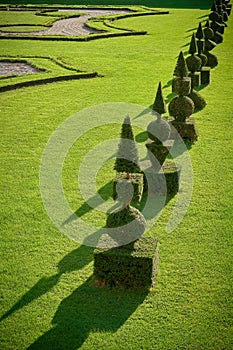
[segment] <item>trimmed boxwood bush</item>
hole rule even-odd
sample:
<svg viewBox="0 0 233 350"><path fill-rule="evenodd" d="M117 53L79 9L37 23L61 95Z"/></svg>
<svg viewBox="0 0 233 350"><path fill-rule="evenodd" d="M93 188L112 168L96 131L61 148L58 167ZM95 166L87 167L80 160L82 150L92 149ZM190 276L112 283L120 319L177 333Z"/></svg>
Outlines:
<svg viewBox="0 0 233 350"><path fill-rule="evenodd" d="M132 201L137 203L140 202L143 192L143 175L139 173L132 173L134 174L130 174L130 178L129 180L133 187L134 191L132 199ZM116 200L118 195L117 190L117 185L121 180L128 179L127 173L123 172L119 173L117 173L115 178L113 181L113 199Z"/></svg>
<svg viewBox="0 0 233 350"><path fill-rule="evenodd" d="M118 146L118 149L114 166L114 170L118 172L126 172L128 175L128 179L130 173L136 173L140 172L139 161L138 154L136 146L133 132L131 124L130 117L126 116L122 125L121 130L121 138L120 142Z"/></svg>
<svg viewBox="0 0 233 350"><path fill-rule="evenodd" d="M164 141L168 139L170 134L170 127L166 120L158 118L158 119L153 121L148 124L147 129L148 137L156 143L156 144L161 145Z"/></svg>
<svg viewBox="0 0 233 350"><path fill-rule="evenodd" d="M186 118L188 118L194 111L194 104L192 100L189 97L185 96L178 96L174 98L173 98L169 105L169 112L170 116L172 116L178 121L184 122Z"/></svg>
<svg viewBox="0 0 233 350"><path fill-rule="evenodd" d="M158 242L156 238L152 237L141 237L141 238L132 243L120 247L109 249L95 249L94 254L94 275L97 280L113 286L121 285L134 288L149 288L153 286L157 270L158 258Z"/></svg>

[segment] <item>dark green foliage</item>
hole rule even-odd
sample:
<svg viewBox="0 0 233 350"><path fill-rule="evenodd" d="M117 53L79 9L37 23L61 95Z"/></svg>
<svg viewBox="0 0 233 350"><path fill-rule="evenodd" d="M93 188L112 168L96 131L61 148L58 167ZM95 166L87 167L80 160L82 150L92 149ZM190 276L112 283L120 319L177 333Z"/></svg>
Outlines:
<svg viewBox="0 0 233 350"><path fill-rule="evenodd" d="M218 32L215 32L213 39L213 41L217 44L219 44L223 42L223 35Z"/></svg>
<svg viewBox="0 0 233 350"><path fill-rule="evenodd" d="M130 117L126 116L122 125L121 134L121 140L119 145L118 146L118 150L115 163L114 168L117 172L136 173L140 172L139 162L137 148L134 140L134 136L131 124Z"/></svg>
<svg viewBox="0 0 233 350"><path fill-rule="evenodd" d="M191 142L192 143L198 140L198 131L196 126L195 121L193 118L189 118L184 122L183 122L176 120L172 120L171 122L172 126L176 129L179 135L185 140L187 140Z"/></svg>
<svg viewBox="0 0 233 350"><path fill-rule="evenodd" d="M106 221L106 228L107 226L109 236L116 242L118 246L124 245L128 243L132 242L139 238L145 232L146 226L146 222L144 217L139 210L133 207L129 206L124 208L119 208L115 211L109 214Z"/></svg>
<svg viewBox="0 0 233 350"><path fill-rule="evenodd" d="M197 52L197 48L195 35L193 32L192 36L189 49L189 53L192 55L196 53Z"/></svg>
<svg viewBox="0 0 233 350"><path fill-rule="evenodd" d="M199 24L196 34L196 38L200 40L204 38L204 35L201 22L199 22Z"/></svg>
<svg viewBox="0 0 233 350"><path fill-rule="evenodd" d="M146 176L144 176L144 191L147 192L148 190L148 181L149 183L150 193L165 195L174 195L178 192L179 188L179 178L181 170L181 167L176 164L172 161L168 161L166 160L162 166L160 171L156 172L152 171L150 171L151 166L149 162L148 166L144 169L142 169L146 172ZM165 176L165 180L164 182L164 178Z"/></svg>
<svg viewBox="0 0 233 350"><path fill-rule="evenodd" d="M210 51L216 47L216 43L213 41L208 39L208 40L205 41L205 50L204 54L206 51Z"/></svg>
<svg viewBox="0 0 233 350"><path fill-rule="evenodd" d="M132 201L137 203L140 202L143 192L143 178L142 174L137 174L133 173L135 174L130 174L130 178L129 180L133 187L133 194ZM127 173L117 173L115 178L113 181L113 198L114 200L119 199L117 200L124 201L122 197L118 199L119 193L118 189L119 190L118 186L117 186L120 181L124 179L127 179ZM127 192L131 193L131 185L129 191Z"/></svg>
<svg viewBox="0 0 233 350"><path fill-rule="evenodd" d="M175 92L176 94L184 96L189 94L191 89L191 81L190 77L186 77L182 78L177 77L172 80L172 92Z"/></svg>
<svg viewBox="0 0 233 350"><path fill-rule="evenodd" d="M134 189L132 184L130 180L126 179L121 179L121 180L117 182L116 187L117 197L118 201L122 203L124 207L131 201L134 193Z"/></svg>
<svg viewBox="0 0 233 350"><path fill-rule="evenodd" d="M214 34L213 30L208 26L209 27L205 27L203 31L204 31L204 35L205 39L206 39L208 40L213 38Z"/></svg>
<svg viewBox="0 0 233 350"><path fill-rule="evenodd" d="M191 80L191 84L192 88L191 90L195 87L196 87L200 86L201 78L199 70L198 72L196 72L190 73Z"/></svg>
<svg viewBox="0 0 233 350"><path fill-rule="evenodd" d="M157 144L161 144L163 142L168 139L170 132L170 127L166 120L162 119L158 119L153 121L147 126L147 130L148 136L151 140L154 140Z"/></svg>
<svg viewBox="0 0 233 350"><path fill-rule="evenodd" d="M216 12L217 11L216 2L214 2L211 8L211 11Z"/></svg>
<svg viewBox="0 0 233 350"><path fill-rule="evenodd" d="M220 34L224 34L225 27L224 24L219 23L215 22L211 22L211 30L212 28L214 32L218 31Z"/></svg>
<svg viewBox="0 0 233 350"><path fill-rule="evenodd" d="M201 60L198 56L194 55L192 55L186 58L186 60L187 66L190 72L194 73L194 72L199 70L201 66L202 61Z"/></svg>
<svg viewBox="0 0 233 350"><path fill-rule="evenodd" d="M156 238L150 237L143 237L138 240L130 244L121 247L109 249L96 249L94 252L94 275L96 279L106 284L115 285L121 285L131 287L138 287L149 288L153 286L157 268L158 260L158 243Z"/></svg>
<svg viewBox="0 0 233 350"><path fill-rule="evenodd" d="M201 84L209 84L210 82L210 67L202 67L201 72ZM207 58L205 55L206 59L207 61Z"/></svg>
<svg viewBox="0 0 233 350"><path fill-rule="evenodd" d="M148 154L150 161L152 165L155 170L159 170L163 164L169 152L169 148L165 147L167 146L160 145L155 142L153 142L149 140L146 144L146 146L148 150ZM170 125L169 128L170 130Z"/></svg>
<svg viewBox="0 0 233 350"><path fill-rule="evenodd" d="M205 47L205 43L204 40L198 40L197 42L198 52L198 56L203 52Z"/></svg>
<svg viewBox="0 0 233 350"><path fill-rule="evenodd" d="M175 97L170 103L168 108L170 116L172 116L178 121L184 122L186 118L188 118L194 111L194 104L192 100L189 97L185 96L177 96L179 97Z"/></svg>
<svg viewBox="0 0 233 350"><path fill-rule="evenodd" d="M203 109L206 105L206 101L204 99L197 91L193 90L192 90L190 94L187 96L191 98L194 103L195 109L195 111L198 111Z"/></svg>
<svg viewBox="0 0 233 350"><path fill-rule="evenodd" d="M211 14L210 12L209 18L211 21L216 22L220 22L220 15L216 12L212 12Z"/></svg>
<svg viewBox="0 0 233 350"><path fill-rule="evenodd" d="M174 74L175 76L183 78L188 76L188 69L185 61L184 56L182 51L181 50L175 67Z"/></svg>
<svg viewBox="0 0 233 350"><path fill-rule="evenodd" d="M207 62L207 56L202 53L199 53L198 56L201 60L202 64L201 62L201 67L205 66Z"/></svg>
<svg viewBox="0 0 233 350"><path fill-rule="evenodd" d="M166 113L166 105L163 97L162 90L162 86L160 81L159 83L155 99L152 109L154 111L160 114Z"/></svg>
<svg viewBox="0 0 233 350"><path fill-rule="evenodd" d="M217 66L218 64L218 60L216 56L208 52L204 52L204 53L207 57L207 61L206 66L213 68Z"/></svg>

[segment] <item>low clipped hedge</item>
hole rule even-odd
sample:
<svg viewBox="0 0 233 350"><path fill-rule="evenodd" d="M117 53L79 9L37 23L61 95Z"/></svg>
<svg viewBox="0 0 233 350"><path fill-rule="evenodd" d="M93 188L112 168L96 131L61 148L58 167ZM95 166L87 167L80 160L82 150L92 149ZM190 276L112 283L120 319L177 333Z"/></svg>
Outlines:
<svg viewBox="0 0 233 350"><path fill-rule="evenodd" d="M129 244L123 246L110 249L94 249L94 275L96 280L102 284L117 286L121 285L134 288L149 288L153 286L157 270L158 260L158 240L153 237L143 237Z"/></svg>
<svg viewBox="0 0 233 350"><path fill-rule="evenodd" d="M136 173L138 174L130 174L131 177L130 180L133 186L134 190L132 201L137 203L141 201L142 196L143 192L143 174ZM115 178L113 181L113 199L115 200L117 199L117 195L116 186L118 182L124 179L127 179L127 174L125 173L117 173Z"/></svg>
<svg viewBox="0 0 233 350"><path fill-rule="evenodd" d="M0 93L8 91L26 87L41 85L49 83L57 82L61 81L65 81L81 79L93 78L98 77L98 73L94 72L95 73L78 74L68 75L53 77L35 80L27 81L4 86L0 87Z"/></svg>

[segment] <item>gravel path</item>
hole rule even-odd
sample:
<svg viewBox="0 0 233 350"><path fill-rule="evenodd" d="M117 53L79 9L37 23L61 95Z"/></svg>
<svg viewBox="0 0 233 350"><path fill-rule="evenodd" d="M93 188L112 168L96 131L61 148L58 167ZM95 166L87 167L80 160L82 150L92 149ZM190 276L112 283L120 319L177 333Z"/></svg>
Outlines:
<svg viewBox="0 0 233 350"><path fill-rule="evenodd" d="M64 12L79 12L81 11L87 14L76 18L71 18L67 19L59 20L54 23L52 27L47 30L39 31L27 31L19 33L13 32L7 34L23 34L28 33L26 34L41 35L63 35L72 36L85 35L98 32L96 30L86 27L85 24L90 17L105 16L103 15L119 14L129 12L122 10L111 10L105 9L107 10L81 9L76 10L58 10ZM4 35L8 32L2 32Z"/></svg>
<svg viewBox="0 0 233 350"><path fill-rule="evenodd" d="M1 62L0 60L0 76L5 76L20 75L36 73L40 73L40 70L37 69L29 65L29 64L17 62Z"/></svg>

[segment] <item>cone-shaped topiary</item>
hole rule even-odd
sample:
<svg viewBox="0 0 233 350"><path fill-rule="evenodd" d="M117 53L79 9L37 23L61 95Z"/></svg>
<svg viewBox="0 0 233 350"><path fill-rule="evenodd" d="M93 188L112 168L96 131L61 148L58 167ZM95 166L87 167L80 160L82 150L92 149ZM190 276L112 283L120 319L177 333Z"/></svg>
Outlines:
<svg viewBox="0 0 233 350"><path fill-rule="evenodd" d="M199 24L196 34L196 38L200 40L204 38L204 35L201 22L199 22Z"/></svg>
<svg viewBox="0 0 233 350"><path fill-rule="evenodd" d="M197 52L197 48L195 35L193 32L189 48L189 53L192 55L196 53Z"/></svg>
<svg viewBox="0 0 233 350"><path fill-rule="evenodd" d="M188 68L182 51L181 50L175 67L174 74L175 76L183 78L188 76Z"/></svg>
<svg viewBox="0 0 233 350"><path fill-rule="evenodd" d="M154 111L160 114L166 113L166 105L163 97L162 90L162 86L160 81L159 83L155 99L152 109Z"/></svg>
<svg viewBox="0 0 233 350"><path fill-rule="evenodd" d="M138 154L134 138L134 136L131 124L130 117L126 116L122 125L121 134L121 140L119 145L118 146L118 150L115 163L114 168L117 172L125 172L128 174L128 178L130 173L136 173L140 172Z"/></svg>

